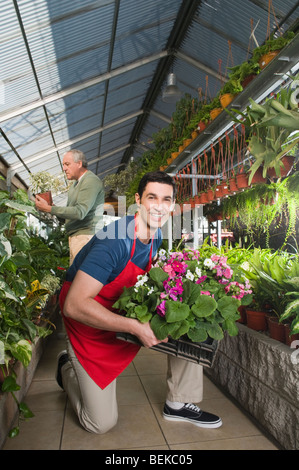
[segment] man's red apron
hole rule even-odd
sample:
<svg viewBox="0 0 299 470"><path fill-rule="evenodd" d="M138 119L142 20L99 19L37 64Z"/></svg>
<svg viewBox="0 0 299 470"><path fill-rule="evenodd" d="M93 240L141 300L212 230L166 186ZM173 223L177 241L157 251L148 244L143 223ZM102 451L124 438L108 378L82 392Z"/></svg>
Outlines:
<svg viewBox="0 0 299 470"><path fill-rule="evenodd" d="M98 329L85 325L62 314L66 330L75 354L83 368L99 387L103 389L110 383L129 365L136 355L140 348L140 346L120 340L116 339L116 333ZM121 273L111 282L103 287L99 293L94 299L109 310L113 310L112 306L122 293L124 287L132 287L137 281L137 276L145 274L151 268L153 240L152 241L148 265L144 271L132 262L136 244L136 220L135 222L135 234L129 262ZM64 281L60 295L60 307L62 313L65 299L72 282Z"/></svg>

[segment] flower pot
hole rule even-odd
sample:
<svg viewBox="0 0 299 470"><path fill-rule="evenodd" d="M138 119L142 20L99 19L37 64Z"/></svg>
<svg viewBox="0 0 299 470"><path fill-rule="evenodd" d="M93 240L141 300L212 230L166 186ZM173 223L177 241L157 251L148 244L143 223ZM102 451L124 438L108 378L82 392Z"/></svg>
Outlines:
<svg viewBox="0 0 299 470"><path fill-rule="evenodd" d="M223 108L214 108L214 109L210 111L210 115L212 122L215 118L216 120L216 118L223 110Z"/></svg>
<svg viewBox="0 0 299 470"><path fill-rule="evenodd" d="M201 204L205 204L209 202L208 196L206 192L202 192L204 193L201 193L200 198L200 202Z"/></svg>
<svg viewBox="0 0 299 470"><path fill-rule="evenodd" d="M214 199L215 195L213 190L212 189L208 189L207 192L208 202L212 202Z"/></svg>
<svg viewBox="0 0 299 470"><path fill-rule="evenodd" d="M184 145L179 146L179 149L178 150L180 154L184 149Z"/></svg>
<svg viewBox="0 0 299 470"><path fill-rule="evenodd" d="M192 143L192 139L186 139L182 142L184 143L184 148L185 148L191 144Z"/></svg>
<svg viewBox="0 0 299 470"><path fill-rule="evenodd" d="M198 135L198 134L197 130L194 130L191 135L193 141Z"/></svg>
<svg viewBox="0 0 299 470"><path fill-rule="evenodd" d="M172 161L176 159L178 157L179 153L180 152L172 152L171 155Z"/></svg>
<svg viewBox="0 0 299 470"><path fill-rule="evenodd" d="M283 166L280 167L280 175L276 173L275 169L273 168L269 168L267 171L267 173L270 178L274 178L283 177L287 176L293 166L295 158L294 156L286 155L281 159Z"/></svg>
<svg viewBox="0 0 299 470"><path fill-rule="evenodd" d="M258 311L247 308L246 310L247 326L252 329L258 331L266 331L267 329L266 312L264 311Z"/></svg>
<svg viewBox="0 0 299 470"><path fill-rule="evenodd" d="M222 197L223 193L222 195L222 189L221 185L218 185L215 189L215 198L217 198L217 199Z"/></svg>
<svg viewBox="0 0 299 470"><path fill-rule="evenodd" d="M252 74L248 75L242 82L241 85L243 88L244 89L256 76L256 74Z"/></svg>
<svg viewBox="0 0 299 470"><path fill-rule="evenodd" d="M240 315L240 319L237 320L237 322L244 324L246 324L246 307L241 305L238 309L238 311Z"/></svg>
<svg viewBox="0 0 299 470"><path fill-rule="evenodd" d="M227 181L223 182L220 184L222 196L228 195L229 193L229 187L227 182L225 182Z"/></svg>
<svg viewBox="0 0 299 470"><path fill-rule="evenodd" d="M226 107L232 102L236 95L235 95L231 93L226 93L220 96L220 101L222 108L224 108Z"/></svg>
<svg viewBox="0 0 299 470"><path fill-rule="evenodd" d="M201 204L200 200L200 196L199 195L195 195L197 196L194 196L194 204L196 205Z"/></svg>
<svg viewBox="0 0 299 470"><path fill-rule="evenodd" d="M267 179L263 177L263 168L264 167L260 166L255 173L252 179L251 184L265 183L267 180Z"/></svg>
<svg viewBox="0 0 299 470"><path fill-rule="evenodd" d="M285 344L285 328L283 324L279 322L277 317L270 316L268 319L268 324L270 336L271 338L281 342Z"/></svg>
<svg viewBox="0 0 299 470"><path fill-rule="evenodd" d="M299 334L296 334L290 335L290 328L289 324L284 324L285 334L285 343L289 346L291 346L292 342L297 341L299 340Z"/></svg>
<svg viewBox="0 0 299 470"><path fill-rule="evenodd" d="M262 71L278 54L279 54L280 50L275 50L277 51L273 51L269 52L261 57L259 61L259 65Z"/></svg>
<svg viewBox="0 0 299 470"><path fill-rule="evenodd" d="M36 194L40 197L45 200L48 204L52 206L53 204L52 196L51 191L48 191L48 192Z"/></svg>
<svg viewBox="0 0 299 470"><path fill-rule="evenodd" d="M205 123L204 121L200 121L198 124L197 130L198 128L199 133L205 130L205 129L208 125L210 123Z"/></svg>
<svg viewBox="0 0 299 470"><path fill-rule="evenodd" d="M236 181L238 189L243 189L248 187L248 174L244 173L239 173L241 174L236 175Z"/></svg>
<svg viewBox="0 0 299 470"><path fill-rule="evenodd" d="M229 181L229 186L230 192L237 192L238 190L238 188L235 178L231 178Z"/></svg>

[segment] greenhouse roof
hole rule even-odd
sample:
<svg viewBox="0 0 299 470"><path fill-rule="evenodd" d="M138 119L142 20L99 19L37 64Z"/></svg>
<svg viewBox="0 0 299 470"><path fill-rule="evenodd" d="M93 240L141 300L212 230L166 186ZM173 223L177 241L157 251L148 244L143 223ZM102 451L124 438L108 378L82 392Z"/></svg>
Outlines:
<svg viewBox="0 0 299 470"><path fill-rule="evenodd" d="M89 169L102 178L123 169L132 160L138 160L151 146L151 136L170 123L176 103L165 103L161 98L170 72L176 73L178 89L197 98L200 92L213 98L221 86L229 68L246 60L257 43L261 45L266 39L267 31L288 30L298 20L299 2L293 0L199 0L54 0L1 0L0 10L1 20L0 45L1 77L0 84L1 157L11 171L29 186L29 174L44 170L56 175L61 174L63 153L72 148L83 150L88 160Z"/></svg>

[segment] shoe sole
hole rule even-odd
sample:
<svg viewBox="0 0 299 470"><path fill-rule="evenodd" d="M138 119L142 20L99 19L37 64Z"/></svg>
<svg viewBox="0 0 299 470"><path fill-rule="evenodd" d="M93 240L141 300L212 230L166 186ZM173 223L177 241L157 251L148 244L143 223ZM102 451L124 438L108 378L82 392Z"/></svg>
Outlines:
<svg viewBox="0 0 299 470"><path fill-rule="evenodd" d="M221 419L218 421L210 423L202 422L197 422L192 419L185 418L176 416L172 416L166 415L163 413L164 420L165 419L171 421L182 422L186 422L194 425L198 427L210 429L214 429L222 426L222 421Z"/></svg>

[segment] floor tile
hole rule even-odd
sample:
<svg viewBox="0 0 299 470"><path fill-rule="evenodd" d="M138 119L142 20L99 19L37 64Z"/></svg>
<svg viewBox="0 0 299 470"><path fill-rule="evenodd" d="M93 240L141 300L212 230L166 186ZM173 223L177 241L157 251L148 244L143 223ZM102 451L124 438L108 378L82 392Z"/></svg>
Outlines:
<svg viewBox="0 0 299 470"><path fill-rule="evenodd" d="M5 443L3 450L59 450L64 417L64 411L39 411L34 413L36 415L27 421L21 422L19 435L13 438L8 438Z"/></svg>
<svg viewBox="0 0 299 470"><path fill-rule="evenodd" d="M123 449L127 449L148 447L153 448L156 446L162 446L166 444L165 440L150 405L139 405L131 406L119 405L119 417L117 425L110 431L102 435L91 434L81 428L76 417L70 408L67 411L62 442L62 449L68 450L81 449L88 450L95 449L93 450Z"/></svg>

